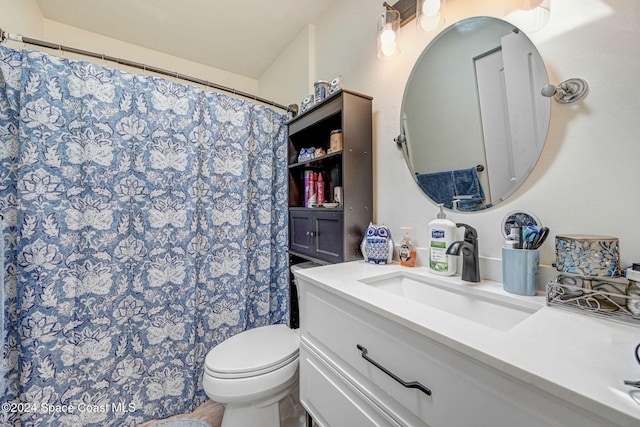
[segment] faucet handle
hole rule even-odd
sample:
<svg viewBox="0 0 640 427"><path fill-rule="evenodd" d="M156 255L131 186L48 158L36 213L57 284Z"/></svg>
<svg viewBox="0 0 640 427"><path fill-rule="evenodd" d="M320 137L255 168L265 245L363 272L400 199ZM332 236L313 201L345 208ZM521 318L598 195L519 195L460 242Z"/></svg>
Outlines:
<svg viewBox="0 0 640 427"><path fill-rule="evenodd" d="M465 227L464 240L470 243L475 243L475 241L478 237L478 234L476 229L466 224L462 223L456 223L456 227L460 228L461 227Z"/></svg>

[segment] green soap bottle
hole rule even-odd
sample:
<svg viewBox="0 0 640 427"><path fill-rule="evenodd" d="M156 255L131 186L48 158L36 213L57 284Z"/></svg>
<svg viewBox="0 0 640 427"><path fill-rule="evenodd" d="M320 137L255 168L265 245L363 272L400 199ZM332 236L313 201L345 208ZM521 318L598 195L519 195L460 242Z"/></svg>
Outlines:
<svg viewBox="0 0 640 427"><path fill-rule="evenodd" d="M428 224L429 271L439 275L449 276L455 274L457 269L457 257L445 254L447 249L455 240L457 233L457 228L454 222L446 218L443 204L438 204L440 211L435 219Z"/></svg>

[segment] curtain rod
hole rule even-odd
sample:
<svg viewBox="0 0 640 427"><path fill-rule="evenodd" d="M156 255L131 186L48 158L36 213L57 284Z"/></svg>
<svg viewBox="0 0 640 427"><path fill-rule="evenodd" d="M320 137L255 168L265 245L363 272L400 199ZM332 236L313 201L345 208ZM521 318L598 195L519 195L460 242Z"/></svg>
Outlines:
<svg viewBox="0 0 640 427"><path fill-rule="evenodd" d="M104 60L131 67L183 80L230 93L264 103L268 105L282 109L288 112L292 112L294 116L297 115L298 107L295 103L285 106L258 96L220 85L198 78L182 74L157 67L136 62L121 58L106 55L40 40L22 36L23 35L10 33L3 31L0 27L0 44L8 40L57 50L91 57Z"/></svg>

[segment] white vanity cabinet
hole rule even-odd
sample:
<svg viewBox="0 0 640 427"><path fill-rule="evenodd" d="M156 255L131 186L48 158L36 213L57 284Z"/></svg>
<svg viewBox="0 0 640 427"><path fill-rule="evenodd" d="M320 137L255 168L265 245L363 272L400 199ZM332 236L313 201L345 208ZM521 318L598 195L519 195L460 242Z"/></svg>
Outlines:
<svg viewBox="0 0 640 427"><path fill-rule="evenodd" d="M298 277L301 309L300 398L304 406L318 424L323 427L380 426L482 427L607 426L612 425L594 413L586 412L535 387L467 356L446 346L446 336L438 343L402 325L402 318L395 321L369 310L303 278ZM366 349L366 356L404 382L418 382L427 389L407 388L363 357L359 346Z"/></svg>

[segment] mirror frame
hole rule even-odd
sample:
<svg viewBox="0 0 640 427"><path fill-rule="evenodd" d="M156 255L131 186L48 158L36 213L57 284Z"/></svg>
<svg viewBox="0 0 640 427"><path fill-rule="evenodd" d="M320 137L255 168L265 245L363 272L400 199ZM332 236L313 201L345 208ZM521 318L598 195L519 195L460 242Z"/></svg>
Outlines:
<svg viewBox="0 0 640 427"><path fill-rule="evenodd" d="M458 201L457 210L464 212L478 211L492 207L509 198L525 182L540 157L549 128L551 105L550 98L541 95L541 89L548 84L548 75L541 56L529 38L515 26L501 19L490 17L471 17L455 23L444 30L429 43L415 63L406 85L401 106L401 135L395 140L401 148L407 165L415 181L429 198L437 204L442 203L449 209L454 208L454 199ZM466 186L465 195L450 187L461 187L461 183Z"/></svg>

